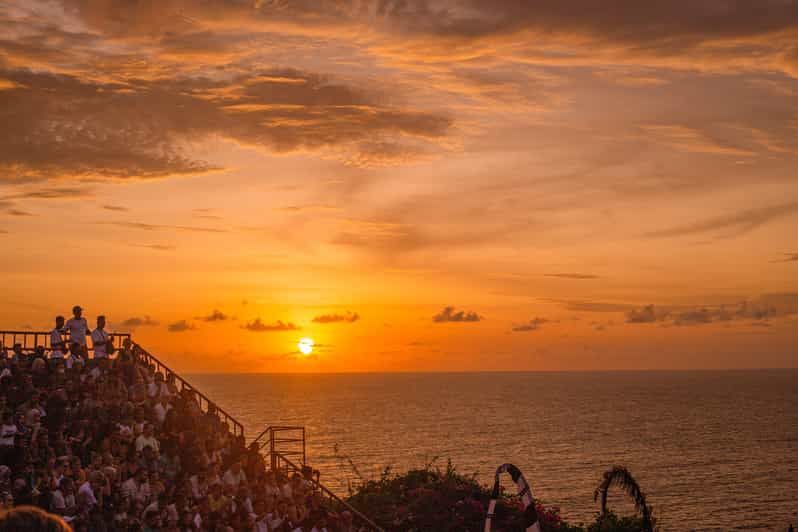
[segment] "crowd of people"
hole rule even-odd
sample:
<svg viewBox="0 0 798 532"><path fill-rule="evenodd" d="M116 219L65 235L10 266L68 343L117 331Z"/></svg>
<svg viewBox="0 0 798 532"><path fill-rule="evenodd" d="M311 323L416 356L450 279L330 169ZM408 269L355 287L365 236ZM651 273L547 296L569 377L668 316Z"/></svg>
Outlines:
<svg viewBox="0 0 798 532"><path fill-rule="evenodd" d="M0 505L5 508L31 504L61 517L74 531L121 531L208 532L235 531L349 532L355 530L350 512L328 509L311 479L296 472L270 471L256 445L246 446L243 435L234 435L211 407L203 411L195 391L177 385L173 374L164 375L148 365L128 339L116 350L105 329L105 318L98 316L96 329L90 330L79 306L74 309L72 318L65 322L60 315L51 334L49 351L41 346L26 351L19 344L0 352ZM93 358L89 354L86 338L91 337Z"/></svg>

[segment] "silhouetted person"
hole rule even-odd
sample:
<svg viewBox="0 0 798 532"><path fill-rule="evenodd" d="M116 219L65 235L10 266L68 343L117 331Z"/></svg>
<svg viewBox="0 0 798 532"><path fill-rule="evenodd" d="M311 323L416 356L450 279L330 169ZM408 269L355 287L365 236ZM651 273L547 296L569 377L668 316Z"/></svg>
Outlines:
<svg viewBox="0 0 798 532"><path fill-rule="evenodd" d="M79 305L78 306L73 307L73 317L66 322L66 328L70 334L70 340L73 356L80 354L85 355L85 349L87 345L86 336L91 333L86 320L82 315L82 309ZM79 348L74 349L75 345Z"/></svg>
<svg viewBox="0 0 798 532"><path fill-rule="evenodd" d="M71 532L71 528L57 515L51 514L33 506L19 506L0 513L0 532Z"/></svg>
<svg viewBox="0 0 798 532"><path fill-rule="evenodd" d="M64 358L66 350L66 344L63 335L65 323L64 316L56 316L55 327L50 334L51 358Z"/></svg>
<svg viewBox="0 0 798 532"><path fill-rule="evenodd" d="M788 530L788 532L794 532L794 529L792 524L790 524Z"/></svg>
<svg viewBox="0 0 798 532"><path fill-rule="evenodd" d="M102 359L108 357L107 346L109 335L104 329L106 322L105 316L101 315L97 317L97 326L91 334L93 345L95 359Z"/></svg>

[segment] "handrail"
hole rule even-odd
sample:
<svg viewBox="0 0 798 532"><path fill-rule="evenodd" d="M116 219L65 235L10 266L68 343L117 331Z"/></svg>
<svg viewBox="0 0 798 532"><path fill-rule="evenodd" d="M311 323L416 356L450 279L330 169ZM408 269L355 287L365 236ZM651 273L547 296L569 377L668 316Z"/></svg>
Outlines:
<svg viewBox="0 0 798 532"><path fill-rule="evenodd" d="M311 476L308 480L322 493L338 504L344 507L372 529L378 532L384 532L384 530L364 514L347 502L341 498L324 485L317 479ZM275 453L279 461L283 462L292 469L297 472L302 472L302 468L280 453L275 451Z"/></svg>
<svg viewBox="0 0 798 532"><path fill-rule="evenodd" d="M0 333L0 347L5 348L12 348L15 344L19 343L23 350L33 350L38 347L42 347L47 351L52 351L52 347L50 344L50 331L33 331L29 330L25 331L3 330ZM116 347L121 348L125 339L131 339L131 333L118 333L114 332L108 334L110 340L115 341ZM70 337L70 333L66 332L61 335L67 344ZM33 338L33 346L28 348L28 339ZM11 336L11 341L10 345L6 343L6 336ZM41 346L39 343L39 337L43 338L44 342ZM17 341L17 335L22 337L21 343ZM94 350L92 346L89 350Z"/></svg>
<svg viewBox="0 0 798 532"><path fill-rule="evenodd" d="M233 436L244 436L244 427L240 422L198 390L173 370L137 343L132 341L131 333L109 333L109 339L115 342L116 347L121 348L126 340L130 340L135 354L149 365L155 366L156 371L162 371L166 380L171 375L180 385L180 389L188 389L199 398L199 404L201 411L205 401L205 412L209 411L232 427ZM24 351L31 351L41 346L47 351L53 351L50 342L50 331L26 331L0 330L0 347L5 348L10 348L19 343ZM69 332L63 334L63 338L68 344ZM6 338L11 336L11 345L6 345ZM43 344L38 343L40 336L43 340ZM32 347L29 347L29 340L32 340ZM93 346L88 350L94 350Z"/></svg>
<svg viewBox="0 0 798 532"><path fill-rule="evenodd" d="M302 473L306 462L305 435L305 426L269 425L251 442L257 444L260 452L268 443L272 470L278 470L282 462L296 472ZM199 398L199 406L202 411L202 402L205 401L205 411L214 414L222 421L232 426L234 436L244 437L244 428L241 423L156 357L131 339L131 333L109 333L109 338L121 348L126 340L130 340L134 355L140 361L154 367L156 372L163 372L166 379L173 377L180 385L181 390L188 390ZM6 349L20 343L23 350L31 351L42 346L47 351L51 351L53 347L49 343L51 331L24 331L0 330L0 348ZM345 508L364 523L377 532L385 531L361 512L342 499L319 481L311 476L310 481L319 491ZM288 449L278 450L276 443L301 443L301 451ZM276 432L301 431L301 436L281 438L275 437ZM287 456L300 456L302 466L298 465ZM10 346L6 344L6 336L11 336L12 342ZM31 337L34 345L28 348L28 341ZM44 344L39 346L40 335L44 340ZM268 433L268 441L260 442ZM16 340L19 335L23 338L21 343ZM68 332L63 338L69 338Z"/></svg>
<svg viewBox="0 0 798 532"><path fill-rule="evenodd" d="M173 370L137 343L133 342L134 353L145 360L147 364L155 365L156 371L162 371L167 381L169 376L173 376L180 384L182 389L186 389L197 395L200 400L200 409L202 409L202 401L204 400L206 404L206 410L222 418L224 422L232 425L234 435L244 437L244 427L240 422L198 390Z"/></svg>

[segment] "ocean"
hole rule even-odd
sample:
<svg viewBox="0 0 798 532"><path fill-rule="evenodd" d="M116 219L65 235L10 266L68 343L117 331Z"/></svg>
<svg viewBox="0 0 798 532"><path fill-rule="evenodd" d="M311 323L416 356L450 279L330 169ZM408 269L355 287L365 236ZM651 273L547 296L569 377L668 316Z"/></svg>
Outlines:
<svg viewBox="0 0 798 532"><path fill-rule="evenodd" d="M300 424L306 427L308 463L322 472L321 481L343 495L358 477L376 478L387 465L398 472L432 463L444 468L449 458L461 473L476 473L479 480L492 485L495 468L506 461L517 465L526 476L536 497L548 505L559 506L564 517L571 522L591 522L598 508L592 496L604 470L615 464L627 466L643 488L663 530L785 530L790 522L798 525L798 370L635 372L348 374L322 375L191 375L189 380L244 424L248 436L254 436L268 424ZM609 504L622 512L634 511L621 496L612 496Z"/></svg>

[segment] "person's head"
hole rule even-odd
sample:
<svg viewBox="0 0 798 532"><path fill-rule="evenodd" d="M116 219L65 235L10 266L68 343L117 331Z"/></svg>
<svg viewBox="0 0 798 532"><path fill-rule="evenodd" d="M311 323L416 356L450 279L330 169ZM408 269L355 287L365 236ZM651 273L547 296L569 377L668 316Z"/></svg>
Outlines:
<svg viewBox="0 0 798 532"><path fill-rule="evenodd" d="M60 329L64 327L65 320L63 316L60 315L55 318L56 329Z"/></svg>
<svg viewBox="0 0 798 532"><path fill-rule="evenodd" d="M234 474L238 474L241 470L241 464L240 460L235 460L231 465L230 469Z"/></svg>
<svg viewBox="0 0 798 532"><path fill-rule="evenodd" d="M104 315L101 315L97 316L97 328L101 330L105 327L106 323L106 319Z"/></svg>
<svg viewBox="0 0 798 532"><path fill-rule="evenodd" d="M70 532L71 528L58 516L46 512L34 506L20 506L6 510L0 513L0 532Z"/></svg>
<svg viewBox="0 0 798 532"><path fill-rule="evenodd" d="M22 352L22 344L18 343L15 343L13 346L13 352L18 355L20 355Z"/></svg>
<svg viewBox="0 0 798 532"><path fill-rule="evenodd" d="M146 437L151 437L153 434L153 425L150 423L145 423L143 428L143 432Z"/></svg>
<svg viewBox="0 0 798 532"><path fill-rule="evenodd" d="M77 306L74 306L72 310L73 314L74 317L79 319L80 318L82 314L82 310L83 310L80 306L76 305Z"/></svg>
<svg viewBox="0 0 798 532"><path fill-rule="evenodd" d="M9 425L13 424L13 413L9 410L7 410L3 412L2 416L2 420L3 424L8 425Z"/></svg>
<svg viewBox="0 0 798 532"><path fill-rule="evenodd" d="M102 487L105 481L105 478L102 472L98 471L93 471L90 475L89 479L92 489L98 489Z"/></svg>
<svg viewBox="0 0 798 532"><path fill-rule="evenodd" d="M141 468L136 471L136 478L137 482L141 483L145 483L148 482L149 476L147 470L143 468Z"/></svg>

